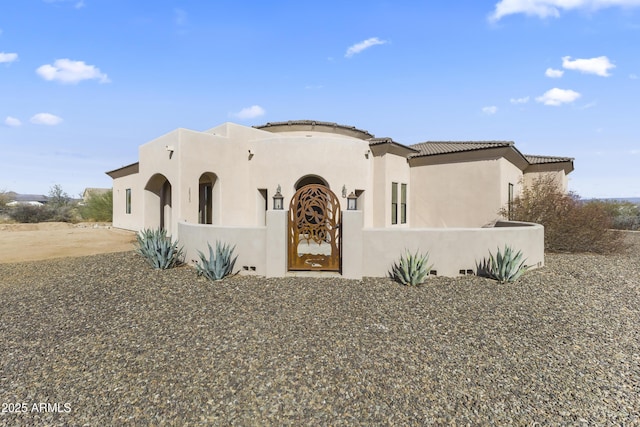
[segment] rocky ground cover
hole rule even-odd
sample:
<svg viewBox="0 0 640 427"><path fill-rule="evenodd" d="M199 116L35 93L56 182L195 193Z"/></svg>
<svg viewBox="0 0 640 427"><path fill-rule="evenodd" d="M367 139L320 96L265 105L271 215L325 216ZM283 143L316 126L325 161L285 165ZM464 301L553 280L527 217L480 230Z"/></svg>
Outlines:
<svg viewBox="0 0 640 427"><path fill-rule="evenodd" d="M387 279L346 280L296 277L278 279L238 276L214 284L196 276L191 266L154 272L133 251L32 262L0 264L0 425L538 425L628 425L640 424L640 233L628 233L629 251L616 256L548 254L545 268L527 273L519 283L500 285L490 280L471 276L454 279L435 278L419 288L402 287Z"/></svg>

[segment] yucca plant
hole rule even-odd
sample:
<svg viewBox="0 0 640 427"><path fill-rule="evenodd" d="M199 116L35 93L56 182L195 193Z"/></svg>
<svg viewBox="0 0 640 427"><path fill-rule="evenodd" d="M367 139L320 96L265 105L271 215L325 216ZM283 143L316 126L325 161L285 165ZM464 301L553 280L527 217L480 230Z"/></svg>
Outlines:
<svg viewBox="0 0 640 427"><path fill-rule="evenodd" d="M166 230L158 228L159 229L144 229L137 234L137 245L136 252L144 257L147 262L155 269L167 269L175 267L183 262L183 248L178 246L178 241L173 241L170 236L167 236Z"/></svg>
<svg viewBox="0 0 640 427"><path fill-rule="evenodd" d="M529 269L525 264L526 259L521 261L522 257L522 251L515 252L510 246L505 245L504 253L498 248L496 256L489 252L489 258L484 258L480 264L477 264L477 275L491 278L496 280L500 283L515 282Z"/></svg>
<svg viewBox="0 0 640 427"><path fill-rule="evenodd" d="M422 255L417 250L415 254L411 254L407 249L406 254L401 256L399 262L393 264L391 272L389 272L390 277L400 283L407 286L415 286L423 283L430 272L432 265L428 265L428 253Z"/></svg>
<svg viewBox="0 0 640 427"><path fill-rule="evenodd" d="M209 259L200 251L198 251L200 262L196 262L196 267L198 276L202 275L210 280L215 281L220 280L229 275L232 274L237 257L238 256L233 257L233 253L235 246L231 247L226 244L222 244L218 241L216 241L216 246L215 253L210 244L207 243L209 251Z"/></svg>

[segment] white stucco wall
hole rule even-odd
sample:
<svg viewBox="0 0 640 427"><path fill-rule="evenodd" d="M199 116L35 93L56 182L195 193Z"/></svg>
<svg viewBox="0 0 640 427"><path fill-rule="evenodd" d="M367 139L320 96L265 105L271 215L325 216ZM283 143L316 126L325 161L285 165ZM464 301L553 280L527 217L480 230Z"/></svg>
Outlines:
<svg viewBox="0 0 640 427"><path fill-rule="evenodd" d="M144 228L143 223L143 190L139 184L139 178L138 174L132 174L113 180L113 226L119 228L135 231ZM126 190L131 188L131 214L126 214Z"/></svg>
<svg viewBox="0 0 640 427"><path fill-rule="evenodd" d="M411 175L409 166L405 157L391 153L384 153L386 154L374 157L373 202L373 211L372 221L368 221L369 217L365 216L365 226L382 227L409 227L411 223L411 217L410 210L413 208L410 202L411 186ZM400 200L401 184L407 184L407 203L408 207L407 220L406 224L401 224L400 217ZM398 219L397 224L392 225L392 208L391 204L392 186L394 182L398 184Z"/></svg>
<svg viewBox="0 0 640 427"><path fill-rule="evenodd" d="M140 147L140 171L138 178L143 188L155 176L161 173L172 185L172 208L173 232L178 220L197 224L199 203L198 192L200 176L204 173L214 174L217 178L214 187L214 215L217 219L216 224L223 226L251 226L264 225L264 199L260 197L259 189L267 190L267 208L272 209L272 198L279 184L286 208L295 191L296 182L304 176L315 175L324 179L339 199L342 209L346 209L346 198L342 197L342 187L346 188L347 194L357 190L364 192L364 206L360 206L369 218L373 216L372 197L365 197L372 193L373 157L368 155L368 142L356 138L319 132L293 132L285 134L277 134L227 123L222 129L215 128L207 132L198 132L180 129L165 135ZM144 225L155 227L159 225L159 198L145 190L144 205ZM174 151L170 158L167 146L173 147Z"/></svg>
<svg viewBox="0 0 640 427"><path fill-rule="evenodd" d="M489 250L495 255L498 247L502 251L506 243L515 250L521 250L528 266L539 267L544 266L544 228L539 225L533 224L529 226L485 228L463 228L383 229L364 229L362 233L363 237L363 276L382 277L387 276L393 263L398 261L400 256L408 250L414 254L416 250L429 254L429 262L440 276L454 277L460 274L460 270L476 270L476 264L489 255Z"/></svg>
<svg viewBox="0 0 640 427"><path fill-rule="evenodd" d="M544 179L548 177L554 181L563 192L568 192L568 177L565 173L565 171L561 169L561 170L544 171L530 172L525 173L523 178L524 186L530 188L535 181L539 179Z"/></svg>
<svg viewBox="0 0 640 427"><path fill-rule="evenodd" d="M499 159L468 162L417 166L411 168L411 179L412 185L410 214L413 227L479 227L497 218L497 212L501 205L501 175Z"/></svg>

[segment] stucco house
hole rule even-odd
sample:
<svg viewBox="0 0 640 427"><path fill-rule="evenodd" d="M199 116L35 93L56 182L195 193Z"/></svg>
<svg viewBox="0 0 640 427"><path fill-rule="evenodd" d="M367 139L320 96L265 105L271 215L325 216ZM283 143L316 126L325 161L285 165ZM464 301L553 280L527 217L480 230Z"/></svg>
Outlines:
<svg viewBox="0 0 640 427"><path fill-rule="evenodd" d="M493 250L508 244L523 251L530 266L541 266L544 261L543 229L539 225L510 222L498 215L534 178L550 173L564 190L567 185L567 176L573 169L573 158L523 155L510 141L423 142L412 145L401 144L388 137L379 138L364 130L335 123L301 120L272 123L251 127L228 123L203 131L178 129L140 146L138 162L107 172L113 179L114 226L131 230L164 227L185 246L188 262L197 258L197 252L219 239L235 246L239 264L246 273L277 277L309 270L330 271L348 278L387 275L390 266L406 249L428 251L435 274L449 276L472 273L476 262Z"/></svg>

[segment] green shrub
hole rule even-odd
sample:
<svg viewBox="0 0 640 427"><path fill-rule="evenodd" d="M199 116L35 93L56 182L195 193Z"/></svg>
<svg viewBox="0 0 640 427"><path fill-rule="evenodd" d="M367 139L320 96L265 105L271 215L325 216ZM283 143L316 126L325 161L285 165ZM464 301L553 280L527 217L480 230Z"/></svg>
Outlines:
<svg viewBox="0 0 640 427"><path fill-rule="evenodd" d="M396 281L406 286L415 286L424 283L433 265L428 265L428 252L424 255L419 254L417 250L415 254L411 254L407 249L406 254L401 256L399 262L393 264L391 272L389 272L389 276Z"/></svg>
<svg viewBox="0 0 640 427"><path fill-rule="evenodd" d="M509 218L513 220L537 223L544 226L545 250L553 252L581 252L610 253L620 251L623 247L622 237L619 233L610 230L612 225L612 219L603 206L597 204L583 203L575 193L564 193L551 176L543 176L524 188L521 195L512 201ZM502 209L501 214L506 217L509 209Z"/></svg>
<svg viewBox="0 0 640 427"><path fill-rule="evenodd" d="M518 280L529 268L524 264L526 260L522 260L522 251L514 252L511 247L505 245L504 252L500 252L498 248L496 256L489 252L489 258L484 258L482 262L476 265L478 276L487 277L494 279L501 283L514 282Z"/></svg>
<svg viewBox="0 0 640 427"><path fill-rule="evenodd" d="M105 222L112 222L113 218L113 194L112 189L104 193L90 193L84 204L80 209L81 216L86 220Z"/></svg>
<svg viewBox="0 0 640 427"><path fill-rule="evenodd" d="M18 204L18 205L8 208L7 213L12 220L21 223L38 223L52 220L55 214L54 210L48 207L25 204Z"/></svg>
<svg viewBox="0 0 640 427"><path fill-rule="evenodd" d="M200 251L198 251L200 262L196 262L196 267L198 276L204 276L210 280L215 281L220 280L229 275L232 274L235 263L237 259L237 256L233 257L233 253L235 246L231 248L226 244L222 245L219 241L216 241L216 246L215 253L210 244L207 243L209 251L209 259Z"/></svg>
<svg viewBox="0 0 640 427"><path fill-rule="evenodd" d="M144 257L147 262L155 269L167 269L175 267L183 262L183 251L182 247L178 247L178 241L172 241L171 237L167 236L165 229L145 229L137 234L137 245L136 252Z"/></svg>

